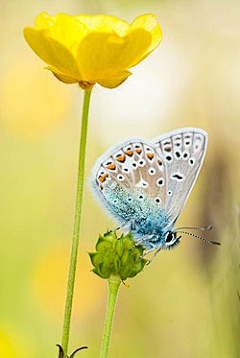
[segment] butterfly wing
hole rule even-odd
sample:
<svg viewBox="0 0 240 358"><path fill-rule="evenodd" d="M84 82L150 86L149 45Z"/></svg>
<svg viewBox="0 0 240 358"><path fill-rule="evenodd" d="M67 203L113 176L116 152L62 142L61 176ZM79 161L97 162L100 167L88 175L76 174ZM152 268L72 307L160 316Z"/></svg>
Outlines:
<svg viewBox="0 0 240 358"><path fill-rule="evenodd" d="M164 161L164 165L166 169L166 179L167 183L166 192L165 210L169 218L169 223L167 228L172 227L180 214L185 204L199 173L205 156L207 145L207 133L201 129L193 128L183 128L153 139L153 141L161 157Z"/></svg>
<svg viewBox="0 0 240 358"><path fill-rule="evenodd" d="M92 185L100 200L111 213L111 214L124 223L134 221L138 219L142 216L146 216L151 212L160 208L164 208L166 204L166 172L161 155L150 141L143 139L133 138L125 141L111 148L97 160L92 172Z"/></svg>

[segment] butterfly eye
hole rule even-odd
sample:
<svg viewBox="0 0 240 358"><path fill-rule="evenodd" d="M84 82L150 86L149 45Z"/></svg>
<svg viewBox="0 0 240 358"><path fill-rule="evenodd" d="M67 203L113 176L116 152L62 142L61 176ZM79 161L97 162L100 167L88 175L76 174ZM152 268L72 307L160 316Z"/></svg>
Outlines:
<svg viewBox="0 0 240 358"><path fill-rule="evenodd" d="M173 244L176 240L176 233L171 231L168 231L165 236L165 243L169 244Z"/></svg>

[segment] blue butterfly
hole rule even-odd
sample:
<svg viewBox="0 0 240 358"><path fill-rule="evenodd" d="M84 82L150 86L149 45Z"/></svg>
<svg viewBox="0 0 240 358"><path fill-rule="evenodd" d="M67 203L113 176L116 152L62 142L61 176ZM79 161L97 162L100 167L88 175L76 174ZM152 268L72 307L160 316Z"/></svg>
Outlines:
<svg viewBox="0 0 240 358"><path fill-rule="evenodd" d="M206 152L208 135L204 130L196 128L182 128L149 140L138 138L130 138L108 149L96 162L92 172L92 185L100 201L127 231L131 231L136 245L142 245L146 250L145 255L156 249L155 256L162 249L168 249L178 244L180 239L177 235L178 230L174 230L174 226L189 196L203 163ZM187 233L208 242L217 243L191 234ZM211 229L207 227L202 229Z"/></svg>

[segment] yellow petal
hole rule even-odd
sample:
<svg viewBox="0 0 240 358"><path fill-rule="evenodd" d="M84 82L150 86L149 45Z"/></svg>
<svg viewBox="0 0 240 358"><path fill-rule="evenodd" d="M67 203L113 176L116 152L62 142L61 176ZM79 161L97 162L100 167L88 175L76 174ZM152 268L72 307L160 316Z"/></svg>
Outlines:
<svg viewBox="0 0 240 358"><path fill-rule="evenodd" d="M127 70L125 71L113 78L112 76L110 79L105 79L99 80L96 82L102 86L108 88L114 88L118 86L124 82L132 73L129 71Z"/></svg>
<svg viewBox="0 0 240 358"><path fill-rule="evenodd" d="M130 64L135 63L137 59L141 58L151 44L151 34L143 29L137 29L132 31L122 38L116 34L93 32L86 36L79 45L77 56L77 60L83 79L87 81L95 79L94 80L98 81L98 79L114 77L128 68Z"/></svg>
<svg viewBox="0 0 240 358"><path fill-rule="evenodd" d="M162 32L159 24L158 23L156 16L152 14L146 14L138 17L133 22L130 27L130 31L137 28L144 28L151 33L151 44L139 61L134 62L131 67L132 67L141 61L146 57L161 43L162 37Z"/></svg>
<svg viewBox="0 0 240 358"><path fill-rule="evenodd" d="M49 66L46 66L45 69L47 69L51 71L56 78L63 82L68 84L77 83L78 81L74 78L64 74L56 69Z"/></svg>
<svg viewBox="0 0 240 358"><path fill-rule="evenodd" d="M35 23L35 28L40 30L42 29L49 30L49 36L65 46L71 53L74 49L79 43L84 36L88 33L88 29L84 24L79 22L76 17L75 17L62 13L52 16L44 12L36 16Z"/></svg>
<svg viewBox="0 0 240 358"><path fill-rule="evenodd" d="M35 19L35 20L34 24L36 29L48 29L50 30L52 26L52 21L49 19L51 18L49 14L46 12L41 12Z"/></svg>
<svg viewBox="0 0 240 358"><path fill-rule="evenodd" d="M132 24L131 25L129 31L130 31L137 28L143 28L152 34L152 42L149 51L151 51L159 45L162 39L162 32L157 20L156 16L152 14L145 14L147 15L142 15L136 18Z"/></svg>
<svg viewBox="0 0 240 358"><path fill-rule="evenodd" d="M38 56L52 67L57 68L61 72L66 75L76 78L77 80L81 80L81 76L76 62L69 50L55 40L49 37L49 30L36 30L32 28L28 27L24 29L24 36L29 45Z"/></svg>
<svg viewBox="0 0 240 358"><path fill-rule="evenodd" d="M95 15L93 16L89 15L81 14L76 16L75 16L77 20L83 24L87 27L89 31L93 31L109 33L115 33L119 35L119 36L123 36L129 29L129 24L125 21L118 18L114 16L108 15Z"/></svg>

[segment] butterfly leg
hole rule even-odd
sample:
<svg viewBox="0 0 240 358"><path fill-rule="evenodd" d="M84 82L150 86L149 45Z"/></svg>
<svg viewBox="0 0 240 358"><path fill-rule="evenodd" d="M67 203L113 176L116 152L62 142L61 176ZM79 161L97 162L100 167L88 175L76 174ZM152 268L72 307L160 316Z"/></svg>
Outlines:
<svg viewBox="0 0 240 358"><path fill-rule="evenodd" d="M104 236L105 236L109 234L117 231L121 229L124 230L127 228L129 228L126 230L131 231L135 229L135 221L132 220L124 224L123 225L116 228L112 230L108 230L105 234L104 232Z"/></svg>
<svg viewBox="0 0 240 358"><path fill-rule="evenodd" d="M161 245L156 251L152 257L148 262L147 265L149 265L154 259L161 249Z"/></svg>
<svg viewBox="0 0 240 358"><path fill-rule="evenodd" d="M108 230L108 231L104 233L104 237L105 236L111 233L118 231L121 227L117 227L117 228L110 230Z"/></svg>
<svg viewBox="0 0 240 358"><path fill-rule="evenodd" d="M131 248L131 249L133 248L144 244L144 241L149 241L149 238L150 240L153 236L154 238L154 235L148 235L138 240L137 241ZM152 247L150 250L152 251Z"/></svg>
<svg viewBox="0 0 240 358"><path fill-rule="evenodd" d="M156 246L152 243L150 243L151 247L151 248L144 252L145 253L141 255L140 258L142 258L149 254L151 252L155 250L156 248Z"/></svg>

